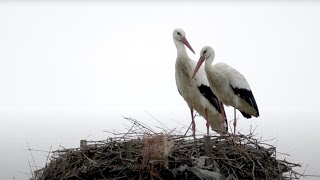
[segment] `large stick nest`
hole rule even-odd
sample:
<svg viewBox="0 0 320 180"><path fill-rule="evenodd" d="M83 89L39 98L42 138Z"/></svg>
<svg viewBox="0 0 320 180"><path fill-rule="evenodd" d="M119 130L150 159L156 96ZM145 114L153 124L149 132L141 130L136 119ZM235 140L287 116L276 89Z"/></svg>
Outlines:
<svg viewBox="0 0 320 180"><path fill-rule="evenodd" d="M81 147L74 149L65 149L54 151L47 166L36 171L33 179L37 180L86 179L90 180L111 179L298 179L302 176L292 169L301 165L299 164L291 163L285 160L281 160L277 159L277 153L275 147L253 137L252 133L245 135L240 134L233 138L232 134L192 138L194 137L179 135L169 135L172 133L155 133L152 129L133 119L125 118L133 124L127 133L114 133L114 137L101 141L88 141L82 140Z"/></svg>

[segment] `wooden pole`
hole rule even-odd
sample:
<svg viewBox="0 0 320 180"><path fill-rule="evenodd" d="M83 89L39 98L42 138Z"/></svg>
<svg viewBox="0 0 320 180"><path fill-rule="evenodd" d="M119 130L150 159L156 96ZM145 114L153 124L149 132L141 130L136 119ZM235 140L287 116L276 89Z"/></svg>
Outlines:
<svg viewBox="0 0 320 180"><path fill-rule="evenodd" d="M212 165L212 147L213 149L212 145L211 136L205 135L204 136L204 155L208 157L209 157L211 158L206 158L205 163L206 166L210 165L211 163Z"/></svg>
<svg viewBox="0 0 320 180"><path fill-rule="evenodd" d="M130 140L131 141L126 141L124 142L125 150L125 158L128 159L132 159L132 148L131 150L132 146L132 141Z"/></svg>
<svg viewBox="0 0 320 180"><path fill-rule="evenodd" d="M86 147L87 145L87 144L86 140L80 140L80 149L82 149Z"/></svg>

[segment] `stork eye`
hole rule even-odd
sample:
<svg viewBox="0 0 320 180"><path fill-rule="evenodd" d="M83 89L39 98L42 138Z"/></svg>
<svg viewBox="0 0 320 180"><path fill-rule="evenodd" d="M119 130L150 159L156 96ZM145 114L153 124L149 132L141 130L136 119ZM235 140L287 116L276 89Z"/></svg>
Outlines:
<svg viewBox="0 0 320 180"><path fill-rule="evenodd" d="M181 33L179 32L176 33L180 36L181 36Z"/></svg>
<svg viewBox="0 0 320 180"><path fill-rule="evenodd" d="M202 53L205 54L207 51L206 50Z"/></svg>

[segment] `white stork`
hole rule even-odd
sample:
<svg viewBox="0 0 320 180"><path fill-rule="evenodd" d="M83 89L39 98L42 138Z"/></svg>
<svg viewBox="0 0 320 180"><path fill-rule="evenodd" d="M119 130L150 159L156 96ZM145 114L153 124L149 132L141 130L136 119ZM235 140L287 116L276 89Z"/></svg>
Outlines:
<svg viewBox="0 0 320 180"><path fill-rule="evenodd" d="M204 61L205 61L205 70L210 86L211 90L215 93L220 101L225 105L234 107L234 135L236 132L236 108L240 111L245 118L251 118L252 116L259 117L259 111L254 97L250 87L245 77L238 71L227 64L223 63L218 63L211 65L214 59L215 53L212 47L206 46L202 48L200 53L200 57L195 69L194 70L193 77L195 76Z"/></svg>
<svg viewBox="0 0 320 180"><path fill-rule="evenodd" d="M190 59L186 51L185 44L194 54L194 51L190 45L186 38L185 33L182 29L175 29L173 32L173 38L175 45L177 49L177 56L175 66L175 75L176 83L178 90L180 94L184 99L187 103L191 111L193 135L195 135L195 126L193 110L194 109L203 117L207 120L206 127L207 125L207 134L209 134L209 123L212 130L220 132L228 132L228 126L225 112L219 113L224 110L223 106L221 109L222 102L221 104L217 98L210 89L208 81L205 73L203 68L200 69L198 73L195 77L195 79L192 79L193 70L196 66L196 62ZM224 120L224 123L223 123L218 120Z"/></svg>

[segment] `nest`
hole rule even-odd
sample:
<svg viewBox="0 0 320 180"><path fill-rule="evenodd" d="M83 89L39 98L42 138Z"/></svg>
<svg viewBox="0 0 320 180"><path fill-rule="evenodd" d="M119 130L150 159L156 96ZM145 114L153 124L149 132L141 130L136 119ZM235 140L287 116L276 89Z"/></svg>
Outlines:
<svg viewBox="0 0 320 180"><path fill-rule="evenodd" d="M299 179L302 175L292 169L299 166L301 165L282 160L277 159L277 152L275 147L255 138L252 134L246 135L239 134L235 137L231 134L211 136L198 136L195 140L192 136L178 135L172 135L169 133L158 133L134 119L126 118L133 124L127 133L114 133L114 137L101 141L89 141L81 140L81 144L79 148L71 149L64 149L53 151L48 164L43 168L34 172L33 179L37 180L74 179L102 180L103 179L214 179Z"/></svg>

